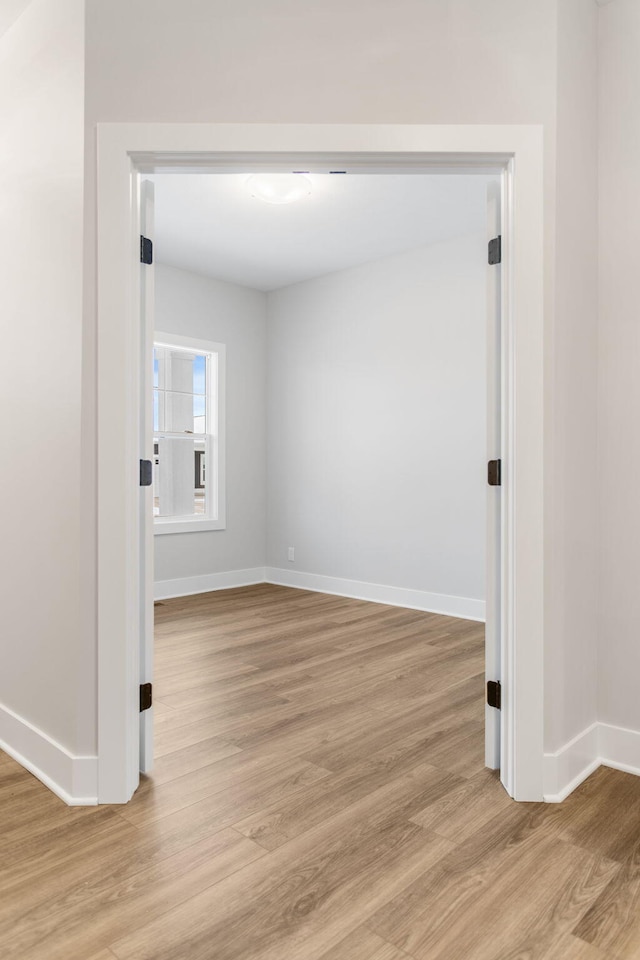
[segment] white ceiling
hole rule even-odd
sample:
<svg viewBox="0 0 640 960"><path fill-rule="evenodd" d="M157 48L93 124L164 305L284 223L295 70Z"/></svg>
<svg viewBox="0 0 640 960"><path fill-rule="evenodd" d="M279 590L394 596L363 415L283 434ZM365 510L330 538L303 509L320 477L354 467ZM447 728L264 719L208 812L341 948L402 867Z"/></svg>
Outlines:
<svg viewBox="0 0 640 960"><path fill-rule="evenodd" d="M247 174L166 174L152 176L156 191L155 252L157 261L234 283L268 291L438 241L485 230L487 177L462 175L316 174L308 175L314 186L311 197L290 205L272 205L251 197L246 188Z"/></svg>

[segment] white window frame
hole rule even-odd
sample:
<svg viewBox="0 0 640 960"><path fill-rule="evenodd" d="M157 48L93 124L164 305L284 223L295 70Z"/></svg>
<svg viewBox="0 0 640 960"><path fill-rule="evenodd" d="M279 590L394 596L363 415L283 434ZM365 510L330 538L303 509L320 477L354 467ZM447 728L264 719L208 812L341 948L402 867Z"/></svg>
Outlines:
<svg viewBox="0 0 640 960"><path fill-rule="evenodd" d="M155 331L154 336L154 345L209 354L212 360L207 366L206 400L207 434L205 456L206 469L210 483L210 491L205 490L206 514L189 517L154 517L154 535L203 532L226 529L225 444L226 347L222 343Z"/></svg>

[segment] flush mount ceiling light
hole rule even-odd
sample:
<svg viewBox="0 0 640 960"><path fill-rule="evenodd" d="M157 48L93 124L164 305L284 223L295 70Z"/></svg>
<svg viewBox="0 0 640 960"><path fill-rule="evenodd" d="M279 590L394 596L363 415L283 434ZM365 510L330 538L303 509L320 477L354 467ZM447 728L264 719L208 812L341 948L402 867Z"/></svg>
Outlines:
<svg viewBox="0 0 640 960"><path fill-rule="evenodd" d="M295 202L305 198L311 193L312 187L311 181L301 174L260 174L252 175L247 181L247 187L252 197L258 198L270 204L286 204Z"/></svg>

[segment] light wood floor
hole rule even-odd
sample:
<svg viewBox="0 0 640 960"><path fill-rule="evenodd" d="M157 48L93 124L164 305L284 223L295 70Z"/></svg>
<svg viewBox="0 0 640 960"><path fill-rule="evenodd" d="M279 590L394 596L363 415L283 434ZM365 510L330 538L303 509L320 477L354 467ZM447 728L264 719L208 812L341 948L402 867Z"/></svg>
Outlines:
<svg viewBox="0 0 640 960"><path fill-rule="evenodd" d="M407 610L263 585L157 605L157 767L127 806L69 809L9 758L0 754L0 956L5 960L452 960L629 960L640 957L640 778L601 768L562 805L514 804L483 765L482 627L477 624Z"/></svg>

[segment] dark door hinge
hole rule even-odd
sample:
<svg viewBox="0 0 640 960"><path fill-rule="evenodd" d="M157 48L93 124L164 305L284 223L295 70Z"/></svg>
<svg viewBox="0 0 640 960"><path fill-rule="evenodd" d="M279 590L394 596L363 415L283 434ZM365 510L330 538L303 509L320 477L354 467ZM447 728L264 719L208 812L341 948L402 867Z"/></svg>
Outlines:
<svg viewBox="0 0 640 960"><path fill-rule="evenodd" d="M501 234L488 242L488 261L489 265L501 264Z"/></svg>
<svg viewBox="0 0 640 960"><path fill-rule="evenodd" d="M487 681L487 704L499 710L501 709L501 685L500 681Z"/></svg>
<svg viewBox="0 0 640 960"><path fill-rule="evenodd" d="M153 264L153 245L152 240L141 235L140 238L140 262L144 264Z"/></svg>
<svg viewBox="0 0 640 960"><path fill-rule="evenodd" d="M501 486L501 459L491 460L488 463L487 479L490 486Z"/></svg>
<svg viewBox="0 0 640 960"><path fill-rule="evenodd" d="M152 683L148 682L140 685L140 713L148 709L152 706Z"/></svg>
<svg viewBox="0 0 640 960"><path fill-rule="evenodd" d="M152 486L152 460L144 460L140 459L140 486Z"/></svg>

